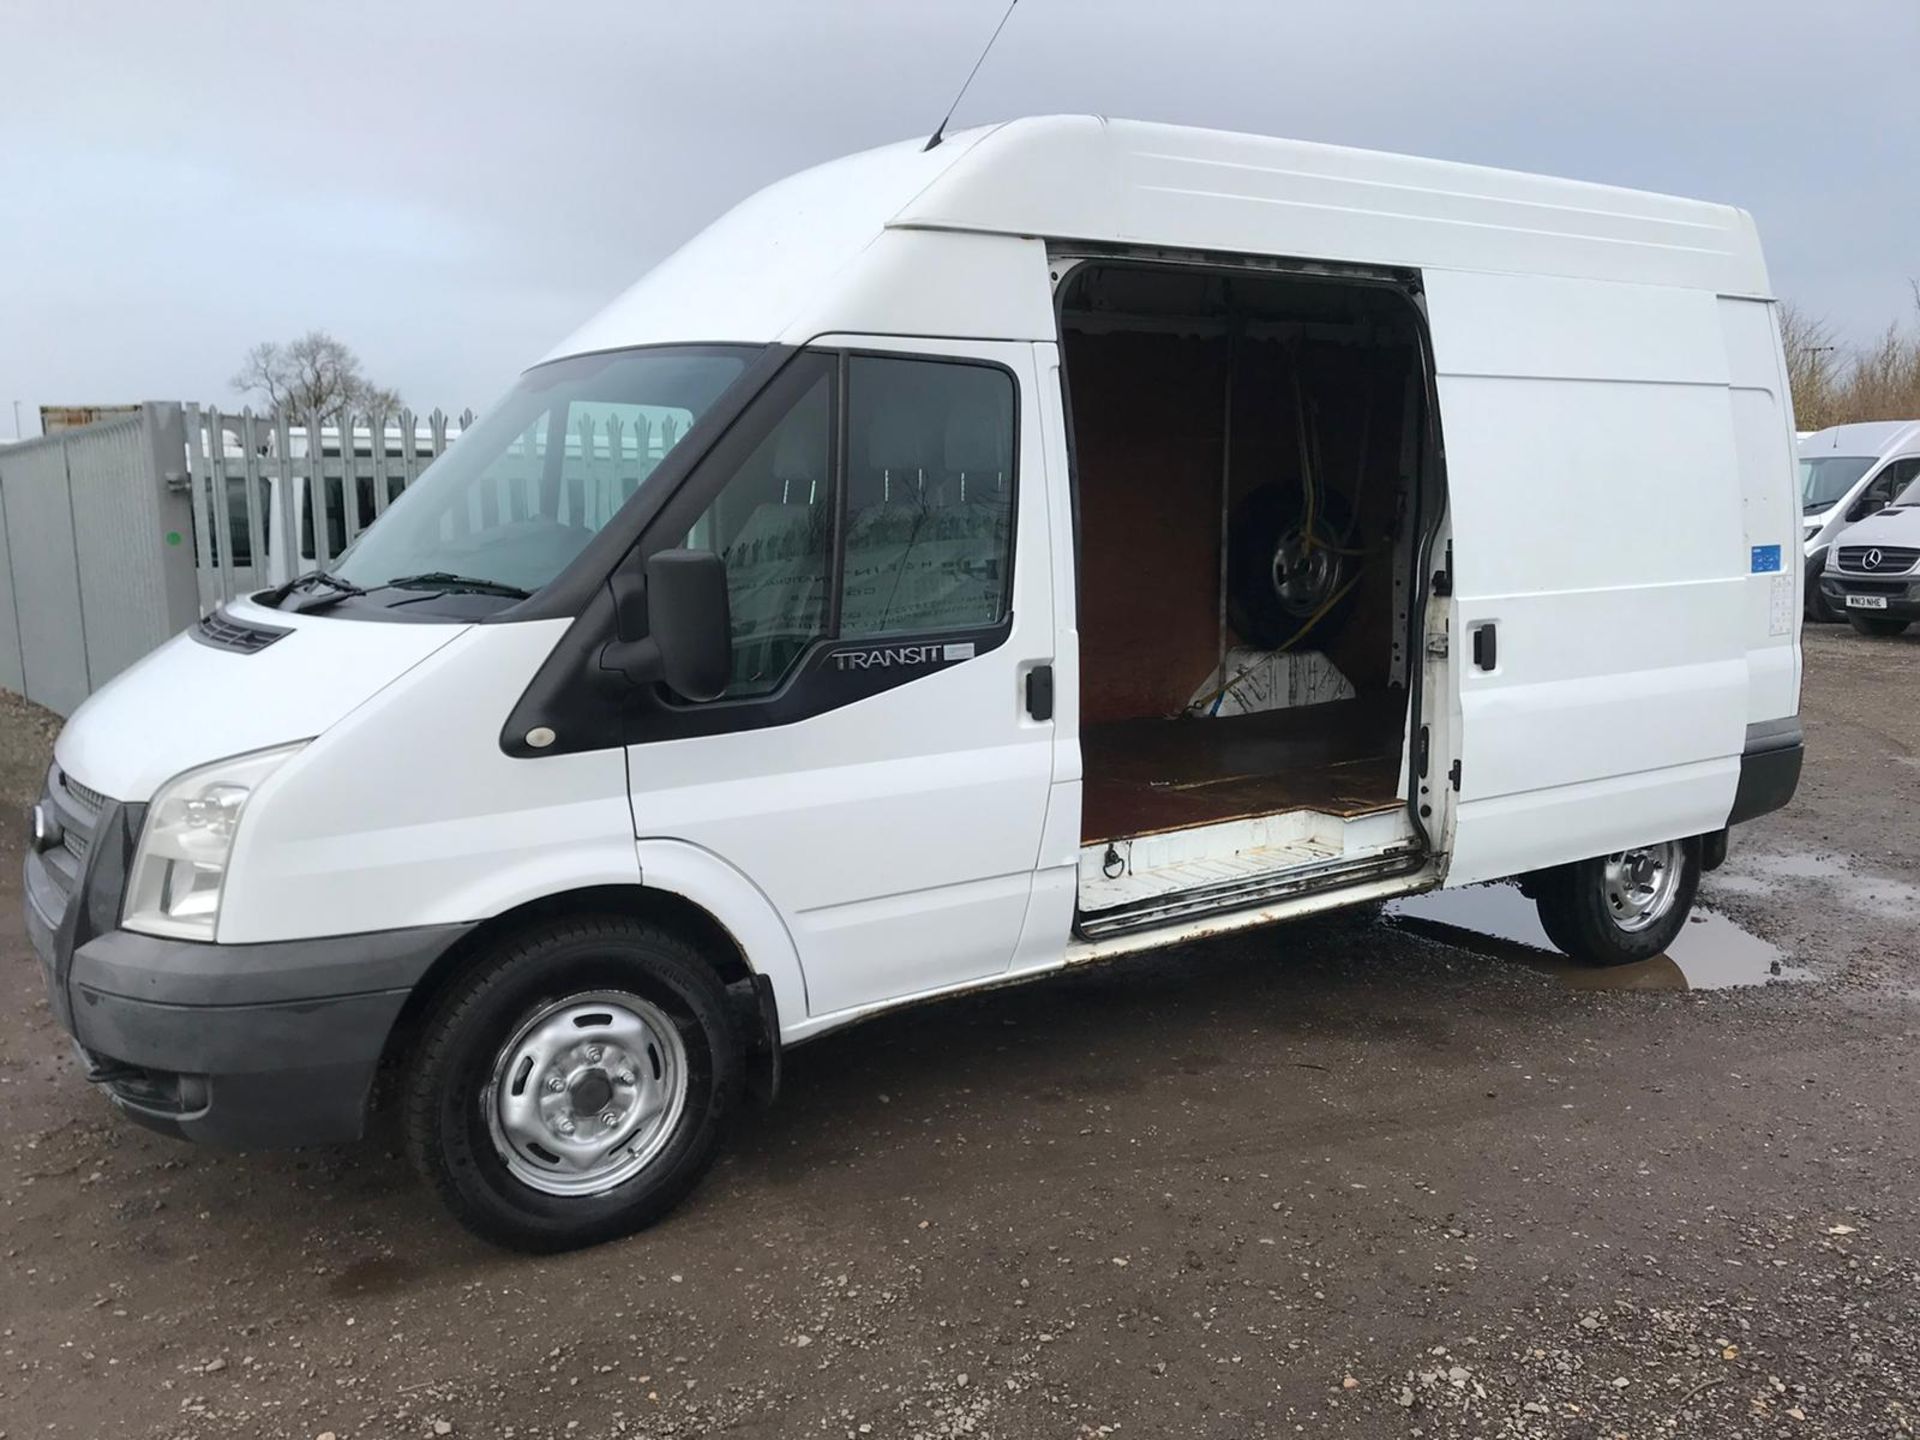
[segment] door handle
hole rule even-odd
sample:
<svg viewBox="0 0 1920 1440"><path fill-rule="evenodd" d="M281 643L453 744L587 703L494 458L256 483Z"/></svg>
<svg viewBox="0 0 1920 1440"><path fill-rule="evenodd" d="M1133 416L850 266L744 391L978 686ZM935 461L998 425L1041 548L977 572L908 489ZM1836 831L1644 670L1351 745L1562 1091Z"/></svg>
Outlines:
<svg viewBox="0 0 1920 1440"><path fill-rule="evenodd" d="M1049 664L1042 664L1028 671L1025 678L1025 703L1027 712L1031 718L1037 721L1052 720L1054 713L1054 682L1053 667Z"/></svg>
<svg viewBox="0 0 1920 1440"><path fill-rule="evenodd" d="M1492 671L1497 666L1497 626L1495 622L1487 622L1474 627L1472 634L1472 656L1475 667L1482 671Z"/></svg>

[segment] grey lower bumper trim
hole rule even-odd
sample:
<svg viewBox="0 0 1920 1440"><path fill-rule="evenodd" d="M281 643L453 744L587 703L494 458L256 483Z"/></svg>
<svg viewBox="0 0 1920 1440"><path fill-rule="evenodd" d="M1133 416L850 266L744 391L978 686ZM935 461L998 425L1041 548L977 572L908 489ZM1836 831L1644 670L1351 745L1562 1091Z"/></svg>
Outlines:
<svg viewBox="0 0 1920 1440"><path fill-rule="evenodd" d="M1799 715L1794 715L1771 720L1751 723L1746 726L1744 751L1750 753L1797 746L1804 744L1803 729Z"/></svg>
<svg viewBox="0 0 1920 1440"><path fill-rule="evenodd" d="M342 1142L362 1133L373 1080L396 1019L418 980L471 926L456 925L260 945L200 944L119 931L103 934L75 950L68 985L72 1033L116 1104L135 1121L181 1137L241 1148Z"/></svg>
<svg viewBox="0 0 1920 1440"><path fill-rule="evenodd" d="M410 988L442 953L472 928L467 925L448 925L260 944L225 945L184 942L122 930L108 932L83 945L75 954L69 976L73 986L159 1004L183 1006L259 1005Z"/></svg>
<svg viewBox="0 0 1920 1440"><path fill-rule="evenodd" d="M1798 716L1748 725L1734 801L1727 820L1729 826L1747 821L1785 806L1795 794L1804 759L1803 731Z"/></svg>

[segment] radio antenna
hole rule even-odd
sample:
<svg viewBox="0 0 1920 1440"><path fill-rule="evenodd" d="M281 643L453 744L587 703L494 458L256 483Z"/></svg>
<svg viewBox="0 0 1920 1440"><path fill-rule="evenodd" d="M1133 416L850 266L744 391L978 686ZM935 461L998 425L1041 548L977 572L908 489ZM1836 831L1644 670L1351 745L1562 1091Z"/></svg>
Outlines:
<svg viewBox="0 0 1920 1440"><path fill-rule="evenodd" d="M932 150L942 143L945 129L987 56L990 52L1019 0L1010 0L1007 8L955 97L948 110L923 148L923 152Z"/></svg>

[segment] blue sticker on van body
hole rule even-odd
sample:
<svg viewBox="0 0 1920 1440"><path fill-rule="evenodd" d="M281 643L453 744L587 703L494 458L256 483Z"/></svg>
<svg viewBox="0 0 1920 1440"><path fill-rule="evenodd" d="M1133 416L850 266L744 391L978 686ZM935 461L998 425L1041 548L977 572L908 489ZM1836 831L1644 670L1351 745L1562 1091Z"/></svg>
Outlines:
<svg viewBox="0 0 1920 1440"><path fill-rule="evenodd" d="M1782 546L1776 544L1751 547L1751 573L1759 574L1779 572L1782 568Z"/></svg>

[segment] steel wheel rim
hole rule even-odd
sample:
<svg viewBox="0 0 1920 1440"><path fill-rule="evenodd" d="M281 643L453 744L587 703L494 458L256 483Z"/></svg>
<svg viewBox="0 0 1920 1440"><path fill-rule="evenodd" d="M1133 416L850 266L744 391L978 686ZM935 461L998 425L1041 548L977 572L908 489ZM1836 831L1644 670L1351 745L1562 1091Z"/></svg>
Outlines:
<svg viewBox="0 0 1920 1440"><path fill-rule="evenodd" d="M539 1006L520 1023L498 1053L481 1103L495 1150L515 1179L550 1196L581 1197L603 1193L633 1178L655 1159L677 1127L688 1093L688 1067L684 1042L670 1018L653 1003L626 991L583 992Z"/></svg>
<svg viewBox="0 0 1920 1440"><path fill-rule="evenodd" d="M1658 924L1671 910L1679 885L1683 861L1679 842L1666 843L1619 852L1607 856L1603 864L1602 894L1616 926L1626 933L1638 933Z"/></svg>
<svg viewBox="0 0 1920 1440"><path fill-rule="evenodd" d="M1314 542L1310 544L1304 529L1294 529L1281 536L1275 547L1270 563L1270 580L1273 592L1283 609L1290 615L1301 618L1311 617L1329 601L1343 579L1342 559L1320 527L1316 524Z"/></svg>

